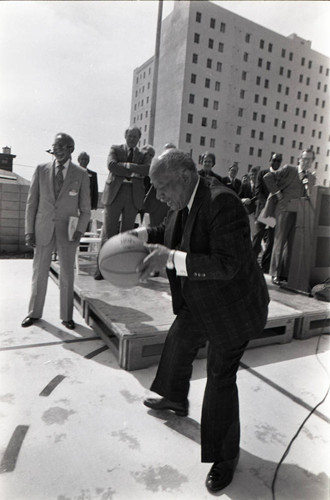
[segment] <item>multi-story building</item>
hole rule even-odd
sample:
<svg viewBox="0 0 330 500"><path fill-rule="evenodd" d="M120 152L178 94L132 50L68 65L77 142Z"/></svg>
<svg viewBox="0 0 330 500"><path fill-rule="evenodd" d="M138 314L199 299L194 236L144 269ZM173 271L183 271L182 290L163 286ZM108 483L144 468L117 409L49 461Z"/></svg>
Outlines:
<svg viewBox="0 0 330 500"><path fill-rule="evenodd" d="M173 142L181 149L189 152L197 163L203 151L215 153L217 161L215 171L224 175L232 163L236 162L240 168L240 176L252 166L267 166L272 152L282 153L284 163L296 164L301 149L312 147L316 155L315 166L319 184L329 185L330 139L329 85L330 59L312 49L311 42L301 38L295 34L285 37L207 1L174 1L174 10L162 21L156 107L153 144L158 152L166 142ZM154 57L134 71L131 113L131 123L139 126L142 132L141 147L148 142Z"/></svg>

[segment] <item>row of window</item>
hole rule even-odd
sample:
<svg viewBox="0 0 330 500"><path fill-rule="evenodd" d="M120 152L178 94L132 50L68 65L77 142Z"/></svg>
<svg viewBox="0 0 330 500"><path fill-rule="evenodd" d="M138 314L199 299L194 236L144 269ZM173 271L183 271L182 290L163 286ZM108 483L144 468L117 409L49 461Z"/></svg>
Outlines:
<svg viewBox="0 0 330 500"><path fill-rule="evenodd" d="M266 43L264 39L259 39L259 48L263 50L267 48L268 52L272 54L273 48L273 44L270 42ZM305 57L301 57L300 63L302 67L306 65L308 66L308 70L312 68L312 62L313 61L309 60L307 65L307 61ZM211 17L210 20L210 28L215 30L216 26L216 19ZM196 22L201 24L202 17L202 13L196 11ZM220 32L225 33L226 28L226 24L220 21ZM250 44L251 40L251 34L246 32L245 37L245 42ZM281 48L281 57L286 58L287 53L287 49ZM196 32L194 38L195 43L200 43L200 35ZM288 51L288 59L293 62L294 55L292 51ZM214 44L214 40L209 39L208 46L209 48L213 48ZM324 69L323 65L319 65L319 73L322 74ZM326 68L325 71L326 76L329 76L329 68Z"/></svg>
<svg viewBox="0 0 330 500"><path fill-rule="evenodd" d="M151 73L151 67L149 67L147 73L145 72L147 71L143 71L143 73L141 72L138 76L137 74L136 80L137 85L139 82L139 80L147 78L146 77L148 72L148 77Z"/></svg>
<svg viewBox="0 0 330 500"><path fill-rule="evenodd" d="M191 143L192 141L192 134L190 133L186 133L186 141L187 143ZM201 136L200 139L200 145L202 146L206 146L206 138L205 136ZM216 143L215 138L210 138L209 145L209 147L214 148Z"/></svg>

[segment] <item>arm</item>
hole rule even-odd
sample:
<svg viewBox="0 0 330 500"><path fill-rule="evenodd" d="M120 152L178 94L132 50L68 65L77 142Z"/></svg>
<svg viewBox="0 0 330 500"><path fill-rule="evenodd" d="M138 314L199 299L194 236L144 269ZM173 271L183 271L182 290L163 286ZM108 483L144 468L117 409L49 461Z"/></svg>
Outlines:
<svg viewBox="0 0 330 500"><path fill-rule="evenodd" d="M98 183L96 171L93 175L93 179L92 194L92 204L91 208L94 210L98 208Z"/></svg>
<svg viewBox="0 0 330 500"><path fill-rule="evenodd" d="M35 246L35 224L36 216L39 204L39 168L38 166L33 175L28 194L26 206L25 221L25 236L26 244L30 244L31 246Z"/></svg>
<svg viewBox="0 0 330 500"><path fill-rule="evenodd" d="M134 174L138 174L132 176L140 177L144 177L148 175L150 166L149 161L146 155L141 157L141 163L133 163L118 161L118 147L112 146L109 153L107 163L109 171L118 176L126 177L130 177Z"/></svg>
<svg viewBox="0 0 330 500"><path fill-rule="evenodd" d="M78 208L79 210L79 218L77 227L76 232L80 233L80 235L84 233L86 229L88 223L90 219L91 212L90 211L90 189L88 173L85 170L82 174L82 180L79 192Z"/></svg>

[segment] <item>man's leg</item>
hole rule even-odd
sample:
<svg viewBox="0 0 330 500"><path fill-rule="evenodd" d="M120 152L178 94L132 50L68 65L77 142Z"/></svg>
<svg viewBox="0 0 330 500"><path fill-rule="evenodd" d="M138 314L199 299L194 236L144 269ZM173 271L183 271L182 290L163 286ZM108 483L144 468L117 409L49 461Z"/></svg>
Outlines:
<svg viewBox="0 0 330 500"><path fill-rule="evenodd" d="M186 400L188 396L193 361L199 349L205 342L205 336L196 325L196 320L191 317L191 313L186 309L182 309L177 316L172 325L168 333L162 353L156 376L151 386L151 390L171 401L176 402L182 402Z"/></svg>
<svg viewBox="0 0 330 500"><path fill-rule="evenodd" d="M210 340L207 363L207 381L203 403L201 425L201 446L202 462L228 462L229 464L237 458L239 451L240 430L238 392L236 382L236 377L239 366L239 362L247 346L247 342L235 348L223 348L216 346Z"/></svg>
<svg viewBox="0 0 330 500"><path fill-rule="evenodd" d="M31 297L30 298L28 316L32 318L41 318L43 310L47 288L48 282L49 271L51 263L52 253L55 247L55 237L53 237L50 243L44 246L37 245L34 250L32 285Z"/></svg>
<svg viewBox="0 0 330 500"><path fill-rule="evenodd" d="M122 217L121 223L120 232L124 232L133 229L138 211L134 204L133 199L133 190L132 185L128 184L124 184L125 194L125 203L123 204Z"/></svg>
<svg viewBox="0 0 330 500"><path fill-rule="evenodd" d="M267 235L265 248L262 256L261 265L263 272L268 273L269 271L272 252L274 239L274 235L275 229L271 227L268 227L266 231Z"/></svg>
<svg viewBox="0 0 330 500"><path fill-rule="evenodd" d="M74 276L74 265L77 246L77 243L69 242L57 244L60 268L59 277L60 299L60 319L64 321L69 321L73 319L73 298Z"/></svg>
<svg viewBox="0 0 330 500"><path fill-rule="evenodd" d="M255 255L257 259L261 251L261 246L262 238L263 238L266 227L265 225L258 221L256 221L256 230L254 236L253 235L252 246Z"/></svg>

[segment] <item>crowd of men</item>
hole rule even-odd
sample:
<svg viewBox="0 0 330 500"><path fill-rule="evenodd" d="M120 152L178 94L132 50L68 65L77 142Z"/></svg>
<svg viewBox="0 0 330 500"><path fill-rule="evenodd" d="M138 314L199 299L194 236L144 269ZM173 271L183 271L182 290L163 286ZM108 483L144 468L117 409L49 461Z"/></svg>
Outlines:
<svg viewBox="0 0 330 500"><path fill-rule="evenodd" d="M136 127L129 127L125 132L125 143L111 146L107 161L108 175L103 192L104 218L102 232L102 244L118 232L129 231L145 243L149 253L137 270L142 281L162 270L166 270L170 285L175 319L169 330L151 391L161 396L147 398L143 403L154 412L168 410L184 418L189 412L188 392L194 360L200 347L208 341L207 380L203 401L201 423L201 461L213 463L206 479L206 488L214 494L231 483L239 457L240 428L238 394L236 378L240 360L250 340L261 335L267 320L269 297L263 272L271 272L275 285L287 276L294 220L287 207L291 199L306 196L315 179L310 171L314 156L311 150L302 151L298 166L281 166L282 156L274 153L266 170L254 168L239 181L236 163L229 168L228 176L222 178L212 170L216 162L214 154L204 153L200 171L190 155L179 150L172 144L167 144L156 157L153 147L137 148L142 132ZM51 150L55 160L38 166L33 176L27 200L26 215L26 243L34 247L32 290L27 317L22 322L23 327L31 326L42 317L52 252L57 251L60 265L60 317L67 328L74 329L73 312L73 285L75 252L90 220L91 208L97 208L97 177L87 169L90 157L84 152L78 156L79 167L71 161L75 141L68 134L58 133ZM137 214L143 215L147 210L150 215L151 226L134 227ZM68 236L68 225L71 218L77 219L74 229ZM260 266L257 259L266 235L266 241ZM276 219L275 229L266 222L268 216ZM97 269L95 279L102 279L101 271Z"/></svg>

